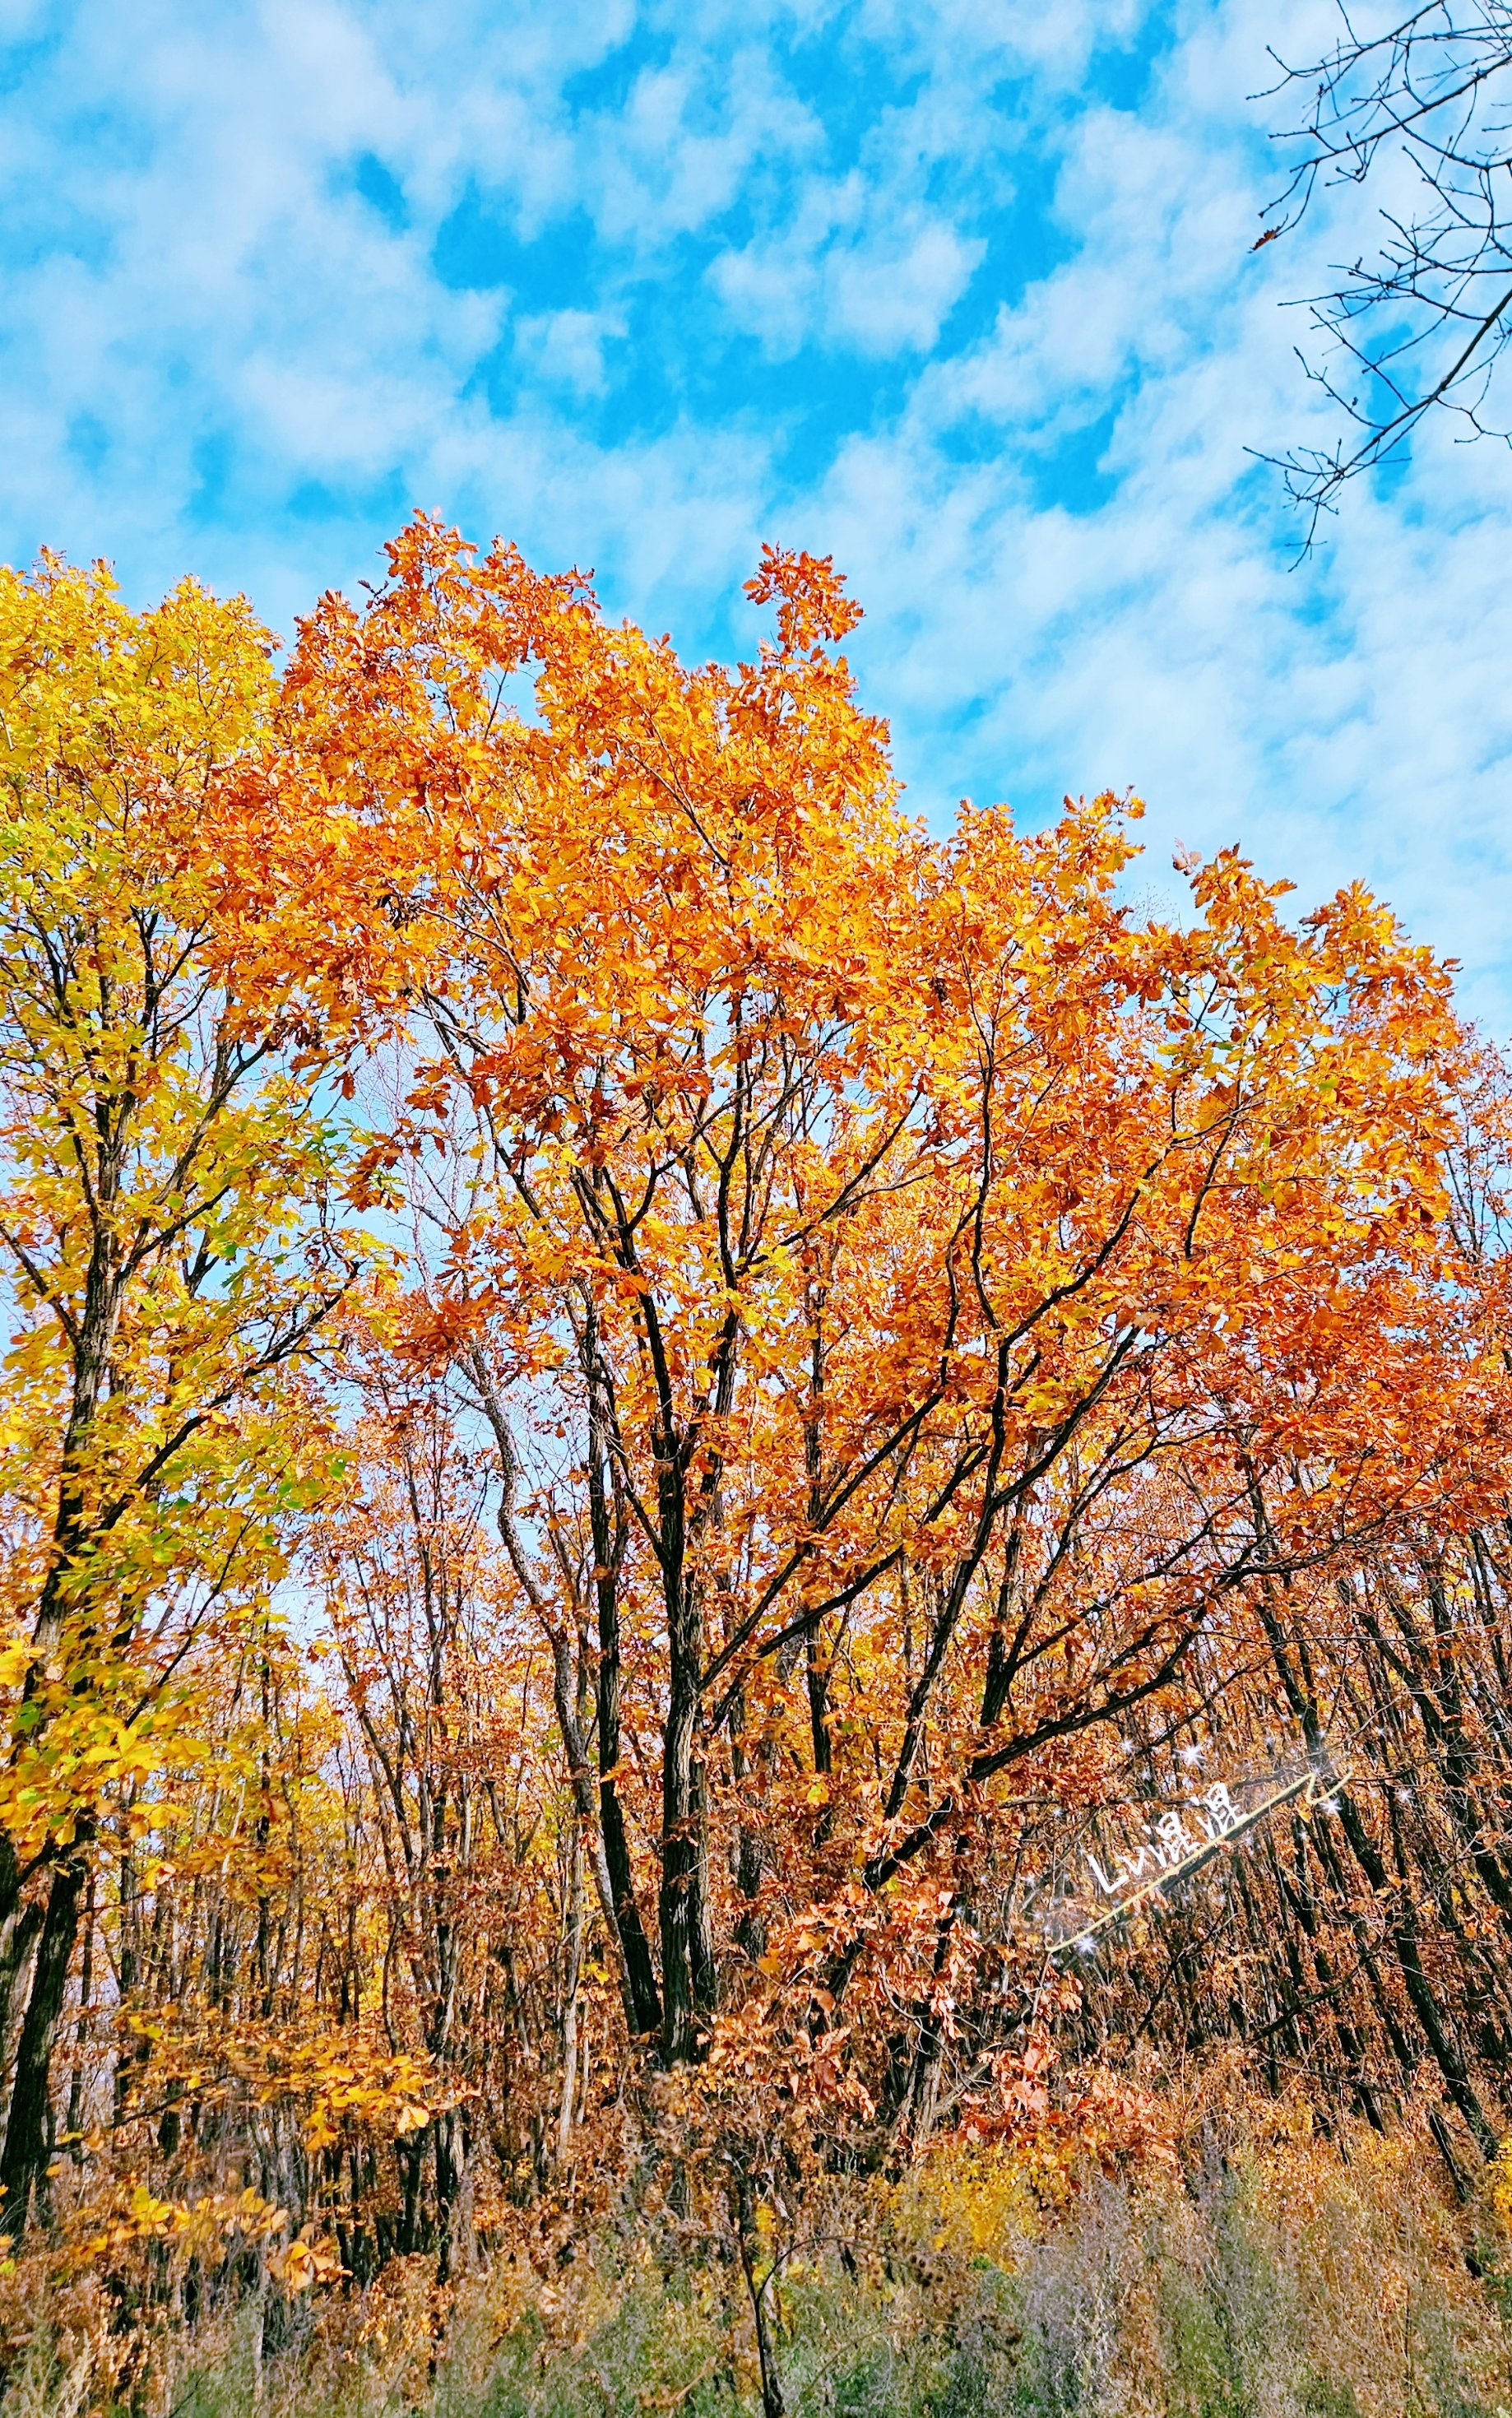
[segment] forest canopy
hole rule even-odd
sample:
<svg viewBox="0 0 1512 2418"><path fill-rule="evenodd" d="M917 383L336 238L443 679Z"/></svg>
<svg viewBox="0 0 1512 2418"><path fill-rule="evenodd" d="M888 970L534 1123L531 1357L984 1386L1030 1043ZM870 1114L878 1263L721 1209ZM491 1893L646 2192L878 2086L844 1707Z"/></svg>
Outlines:
<svg viewBox="0 0 1512 2418"><path fill-rule="evenodd" d="M283 660L248 608L185 582L153 611L129 611L101 566L0 577L0 1103L6 1335L0 1859L1 2196L20 2288L99 2292L125 2325L271 2283L287 2297L360 2289L397 2256L437 2277L618 2196L649 2221L725 2228L750 2282L768 2410L783 2406L762 2288L793 2209L915 2161L933 2139L1028 2145L1041 2161L1160 2153L1163 2074L1215 2058L1382 2129L1418 2111L1457 2183L1499 2146L1512 2086L1506 1078L1455 1009L1450 972L1357 886L1303 916L1235 850L1183 864L1189 907L1170 922L1130 907L1138 801L1075 800L1043 831L972 805L941 835L914 819L841 650L860 613L830 562L769 547L746 592L771 632L739 666L698 666L600 610L590 586L416 518L365 604L321 598Z"/></svg>

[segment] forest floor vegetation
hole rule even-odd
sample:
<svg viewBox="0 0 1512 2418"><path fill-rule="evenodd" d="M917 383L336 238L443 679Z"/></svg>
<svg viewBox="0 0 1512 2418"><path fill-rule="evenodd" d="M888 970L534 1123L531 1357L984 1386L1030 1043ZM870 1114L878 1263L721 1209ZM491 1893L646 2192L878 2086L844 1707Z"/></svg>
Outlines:
<svg viewBox="0 0 1512 2418"><path fill-rule="evenodd" d="M903 2182L857 2194L854 2238L787 2257L771 2303L784 2396L790 2418L1501 2418L1512 2405L1512 2270L1502 2161L1462 2206L1428 2138L1347 2124L1325 2137L1302 2104L1258 2102L1205 2115L1180 2138L1177 2163L1079 2174L1050 2194L1019 2155L946 2145ZM749 2301L737 2262L715 2253L700 2260L624 2209L573 2253L535 2267L516 2257L478 2269L438 2298L430 2261L399 2259L364 2292L262 2296L176 2338L154 2374L119 2400L99 2399L100 2367L87 2342L40 2334L6 2396L7 2418L83 2418L95 2410L178 2418L603 2418L665 2412L717 2418L761 2410L762 2390Z"/></svg>

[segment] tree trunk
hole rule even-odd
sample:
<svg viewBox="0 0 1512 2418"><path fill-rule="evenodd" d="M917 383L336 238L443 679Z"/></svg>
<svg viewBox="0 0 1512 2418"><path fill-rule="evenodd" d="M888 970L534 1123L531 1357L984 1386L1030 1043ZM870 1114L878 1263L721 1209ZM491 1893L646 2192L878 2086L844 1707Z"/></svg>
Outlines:
<svg viewBox="0 0 1512 2418"><path fill-rule="evenodd" d="M688 1569L682 1481L674 1448L665 1444L660 1498L663 1573L668 1638L668 1701L664 1740L662 1859L660 1900L663 2005L663 2060L668 2067L692 2060L703 2052L707 2020L714 2005L714 1966L707 1889L706 1794L699 1750L704 1623L697 1582Z"/></svg>
<svg viewBox="0 0 1512 2418"><path fill-rule="evenodd" d="M30 1995L18 2049L16 2073L0 2165L0 2227L15 2241L22 2235L48 2154L49 2082L53 2049L66 1993L86 1875L84 1859L75 1855L55 1870L38 1943Z"/></svg>
<svg viewBox="0 0 1512 2418"><path fill-rule="evenodd" d="M737 2180L737 2218L741 2265L752 2306L760 2369L763 2418L785 2418L785 2401L768 2303L768 2290L776 2271L773 2265L758 2285L755 2269L760 2244L755 2220L755 2194L748 2175L741 2171Z"/></svg>
<svg viewBox="0 0 1512 2418"><path fill-rule="evenodd" d="M685 1659L674 1653L671 1695L664 1744L662 1873L660 1905L663 1995L663 2060L668 2067L694 2059L698 2047L694 1974L700 1885L700 1852L694 1764L694 1750L697 1707L696 1689Z"/></svg>
<svg viewBox="0 0 1512 2418"><path fill-rule="evenodd" d="M569 2157L578 2075L580 2000L579 1994L585 1913L581 1828L574 1820L569 1848L561 2040L561 2081L557 2134L557 2169L565 2174Z"/></svg>

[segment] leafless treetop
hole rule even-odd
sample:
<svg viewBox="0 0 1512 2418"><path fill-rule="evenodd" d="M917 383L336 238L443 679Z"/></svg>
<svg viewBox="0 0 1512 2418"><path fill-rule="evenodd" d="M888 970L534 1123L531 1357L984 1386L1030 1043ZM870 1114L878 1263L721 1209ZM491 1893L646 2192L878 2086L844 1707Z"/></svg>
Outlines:
<svg viewBox="0 0 1512 2418"><path fill-rule="evenodd" d="M1314 329L1324 340L1316 360L1303 355L1309 374L1337 404L1348 423L1332 450L1300 449L1283 458L1290 492L1316 522L1348 479L1377 465L1402 445L1424 415L1443 407L1461 416L1467 436L1509 435L1489 414L1494 370L1512 328L1512 0L1431 0L1374 32L1362 32L1341 6L1339 38L1310 65L1291 65L1273 52L1282 74L1275 90L1306 106L1278 139L1292 150L1293 165L1261 243L1295 225L1321 187L1374 180L1382 194L1377 247L1336 268L1337 286L1308 299Z"/></svg>

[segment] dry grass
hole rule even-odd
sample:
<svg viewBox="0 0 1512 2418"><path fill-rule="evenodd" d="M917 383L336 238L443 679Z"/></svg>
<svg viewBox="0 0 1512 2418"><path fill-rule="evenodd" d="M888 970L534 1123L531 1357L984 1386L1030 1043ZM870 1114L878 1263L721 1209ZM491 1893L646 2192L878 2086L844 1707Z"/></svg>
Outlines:
<svg viewBox="0 0 1512 2418"><path fill-rule="evenodd" d="M1494 2170L1475 2208L1458 2208L1435 2151L1412 2137L1318 2139L1302 2113L1254 2108L1193 2120L1182 2144L1181 2171L1086 2176L1059 2195L1011 2157L944 2149L900 2186L857 2195L849 2241L808 2251L791 2239L776 2298L789 2418L1505 2418L1512 2412L1512 2343L1499 2274L1512 2260ZM159 2418L383 2418L420 2410L430 2418L736 2418L761 2407L750 2316L738 2271L718 2256L672 2255L627 2210L619 2228L544 2274L512 2266L470 2277L443 2314L420 2262L393 2270L362 2300L263 2303L119 2370L115 2389L84 2340L39 2345L10 2379L5 2418L84 2418L109 2410Z"/></svg>

